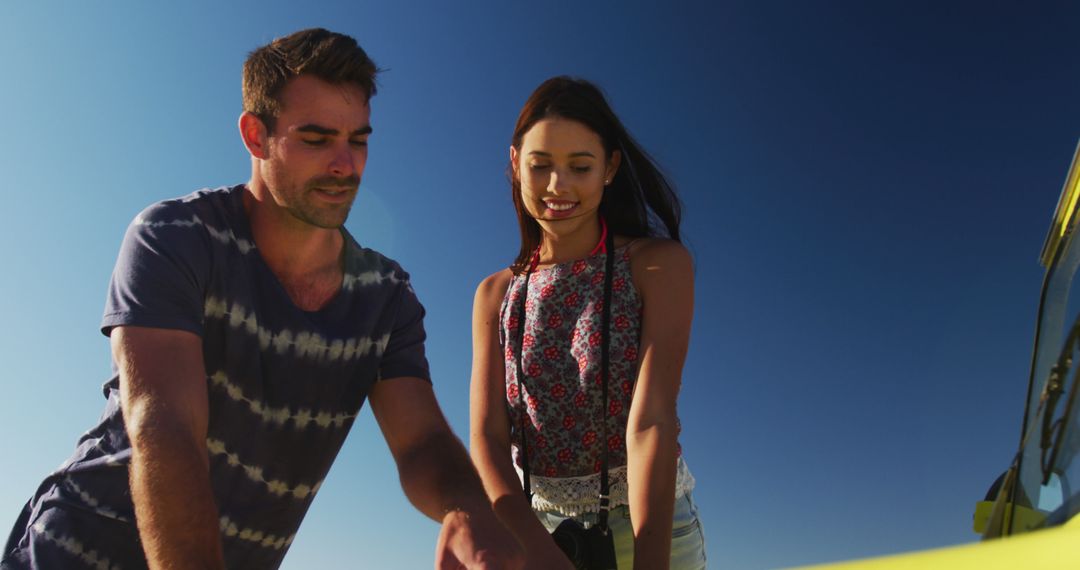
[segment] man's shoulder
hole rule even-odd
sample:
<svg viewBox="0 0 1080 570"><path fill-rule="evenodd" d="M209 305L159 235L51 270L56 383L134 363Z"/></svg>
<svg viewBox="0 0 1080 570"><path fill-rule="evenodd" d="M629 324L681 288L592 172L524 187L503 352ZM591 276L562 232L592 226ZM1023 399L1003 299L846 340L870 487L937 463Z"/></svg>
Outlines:
<svg viewBox="0 0 1080 570"><path fill-rule="evenodd" d="M162 225L169 222L180 222L199 223L192 218L210 217L231 210L238 197L235 193L243 189L239 185L231 187L204 188L183 196L157 201L145 207L136 217L134 221L139 224L153 224Z"/></svg>
<svg viewBox="0 0 1080 570"><path fill-rule="evenodd" d="M243 212L243 185L199 190L185 196L155 202L142 210L133 220L129 228L129 236L145 236L152 239L196 243L216 243L228 247L235 245L244 254L254 249L255 245L250 235Z"/></svg>
<svg viewBox="0 0 1080 570"><path fill-rule="evenodd" d="M347 231L345 233L348 250L346 257L346 283L352 280L359 284L367 285L408 283L410 278L409 273L395 260L374 249L361 246Z"/></svg>

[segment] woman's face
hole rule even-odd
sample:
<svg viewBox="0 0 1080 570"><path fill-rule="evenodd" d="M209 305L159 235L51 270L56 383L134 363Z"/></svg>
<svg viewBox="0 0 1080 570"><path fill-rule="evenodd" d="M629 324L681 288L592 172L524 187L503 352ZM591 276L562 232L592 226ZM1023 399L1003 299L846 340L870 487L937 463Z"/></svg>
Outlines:
<svg viewBox="0 0 1080 570"><path fill-rule="evenodd" d="M565 224L559 222L574 220L583 221L596 216L606 182L614 175L619 159L617 151L607 158L599 135L583 124L572 120L556 117L543 119L534 124L523 136L520 150L511 147L511 159L515 176L520 180L522 201L527 212L547 231L556 231Z"/></svg>

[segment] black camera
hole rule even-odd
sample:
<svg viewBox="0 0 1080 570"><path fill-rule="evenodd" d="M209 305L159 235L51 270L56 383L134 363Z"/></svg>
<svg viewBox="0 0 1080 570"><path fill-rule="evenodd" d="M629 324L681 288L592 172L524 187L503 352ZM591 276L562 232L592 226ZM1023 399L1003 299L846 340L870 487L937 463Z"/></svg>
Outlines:
<svg viewBox="0 0 1080 570"><path fill-rule="evenodd" d="M569 559L577 570L617 570L617 566L612 532L608 529L602 530L598 524L587 529L574 519L566 518L552 533L552 538L560 549Z"/></svg>

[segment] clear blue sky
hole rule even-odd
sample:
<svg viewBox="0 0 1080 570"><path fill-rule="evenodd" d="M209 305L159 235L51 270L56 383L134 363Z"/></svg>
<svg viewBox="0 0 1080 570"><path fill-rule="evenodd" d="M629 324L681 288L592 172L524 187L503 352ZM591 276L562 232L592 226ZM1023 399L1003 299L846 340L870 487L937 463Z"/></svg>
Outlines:
<svg viewBox="0 0 1080 570"><path fill-rule="evenodd" d="M146 204L201 188L246 181L250 166L234 125L240 110L240 67L248 50L297 29L318 25L354 35L386 71L373 106L370 161L348 229L362 241L403 263L428 310L429 354L439 398L457 433L467 435L470 307L476 282L512 260L517 237L505 175L509 136L519 107L537 83L554 74L581 75L602 84L628 127L670 173L685 202L685 234L698 264L695 322L680 404L686 457L697 479L712 568L768 568L970 542L973 506L1007 464L1018 443L1041 272L1036 259L1080 131L1080 51L1075 37L1080 5L1068 2L903 2L307 2L47 2L6 2L0 9L0 107L5 135L0 138L0 290L1 434L0 537L44 475L59 464L102 410L101 384L109 374L108 342L98 331L106 284L126 225ZM285 568L429 568L438 527L408 507L377 426L366 411L356 425L286 559Z"/></svg>

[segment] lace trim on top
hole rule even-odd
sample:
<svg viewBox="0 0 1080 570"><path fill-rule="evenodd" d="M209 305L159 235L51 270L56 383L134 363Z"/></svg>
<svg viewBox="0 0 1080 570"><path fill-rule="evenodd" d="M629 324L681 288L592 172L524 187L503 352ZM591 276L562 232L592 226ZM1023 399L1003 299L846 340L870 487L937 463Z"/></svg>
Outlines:
<svg viewBox="0 0 1080 570"><path fill-rule="evenodd" d="M578 477L547 477L532 475L530 480L533 493L532 508L536 511L555 512L568 517L575 517L587 513L595 513L599 511L599 473ZM626 465L609 469L610 495L610 509L629 504L628 497L627 469ZM683 458L679 457L677 462L675 492L674 500L693 490L696 482ZM515 465L519 480L523 480L523 472Z"/></svg>

